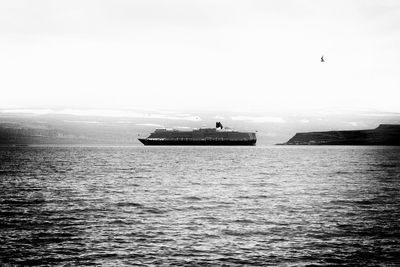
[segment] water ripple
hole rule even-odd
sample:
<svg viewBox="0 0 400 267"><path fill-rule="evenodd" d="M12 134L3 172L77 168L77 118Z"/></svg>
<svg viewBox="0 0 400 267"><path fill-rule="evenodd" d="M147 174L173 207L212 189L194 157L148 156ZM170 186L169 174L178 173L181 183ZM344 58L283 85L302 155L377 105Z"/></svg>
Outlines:
<svg viewBox="0 0 400 267"><path fill-rule="evenodd" d="M400 249L400 149L375 147L257 147L246 148L222 147L216 148L196 147L21 147L17 148L0 148L0 265L6 264L47 266L52 265L107 265L151 266L160 265L183 266L264 266L268 265L303 266L347 265L352 266L400 265L397 254Z"/></svg>

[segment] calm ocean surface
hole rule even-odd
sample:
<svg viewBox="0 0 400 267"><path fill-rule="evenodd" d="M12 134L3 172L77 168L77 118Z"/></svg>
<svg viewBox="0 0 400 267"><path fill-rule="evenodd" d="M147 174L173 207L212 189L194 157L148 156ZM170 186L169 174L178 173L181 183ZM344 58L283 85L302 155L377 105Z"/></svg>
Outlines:
<svg viewBox="0 0 400 267"><path fill-rule="evenodd" d="M278 265L290 266L327 265L400 266L400 148L382 147L24 147L4 148L0 149L0 262L21 265L164 265L207 266Z"/></svg>

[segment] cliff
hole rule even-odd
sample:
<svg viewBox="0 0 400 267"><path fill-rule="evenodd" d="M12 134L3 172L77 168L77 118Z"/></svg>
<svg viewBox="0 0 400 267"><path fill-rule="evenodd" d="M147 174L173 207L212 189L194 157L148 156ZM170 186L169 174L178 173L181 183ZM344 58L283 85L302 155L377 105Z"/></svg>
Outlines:
<svg viewBox="0 0 400 267"><path fill-rule="evenodd" d="M381 124L376 129L366 130L342 131L311 132L303 133L298 133L283 145L389 145L400 146L400 125L396 124Z"/></svg>

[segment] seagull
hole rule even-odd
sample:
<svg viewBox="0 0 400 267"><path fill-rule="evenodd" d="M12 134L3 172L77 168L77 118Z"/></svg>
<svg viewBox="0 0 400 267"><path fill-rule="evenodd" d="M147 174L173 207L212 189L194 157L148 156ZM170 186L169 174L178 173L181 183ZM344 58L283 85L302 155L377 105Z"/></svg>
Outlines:
<svg viewBox="0 0 400 267"><path fill-rule="evenodd" d="M325 62L324 57L322 54L321 58L321 62Z"/></svg>

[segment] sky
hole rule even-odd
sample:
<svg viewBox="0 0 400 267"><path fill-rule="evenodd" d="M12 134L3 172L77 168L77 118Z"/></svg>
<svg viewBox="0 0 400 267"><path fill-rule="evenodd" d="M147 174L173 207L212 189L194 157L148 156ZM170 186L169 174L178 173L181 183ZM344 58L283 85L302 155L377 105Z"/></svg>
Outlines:
<svg viewBox="0 0 400 267"><path fill-rule="evenodd" d="M309 110L363 110L367 109L400 113L400 1L371 0L257 1L248 0L238 1L187 1L129 1L117 0L109 1L67 0L38 1L1 0L0 8L0 109L51 109L55 108L104 110L119 109L175 109L183 111L202 110L215 110L275 112L305 112ZM325 62L319 61L323 54Z"/></svg>

